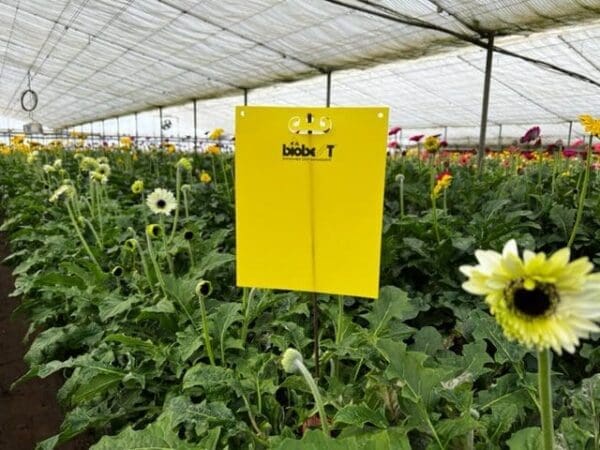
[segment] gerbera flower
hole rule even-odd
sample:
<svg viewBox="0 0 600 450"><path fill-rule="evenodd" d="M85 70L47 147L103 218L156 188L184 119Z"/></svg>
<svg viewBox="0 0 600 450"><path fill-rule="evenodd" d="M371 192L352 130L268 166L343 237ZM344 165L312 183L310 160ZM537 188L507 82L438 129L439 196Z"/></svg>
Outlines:
<svg viewBox="0 0 600 450"><path fill-rule="evenodd" d="M573 353L581 338L587 338L591 332L599 332L600 328L595 322L600 321L600 273L591 273L593 266L585 256L569 263L570 248L564 248L547 257L545 253L536 253L526 250L520 258L515 240L510 240L505 244L502 254L492 251L479 250L474 254L479 262L478 266L463 266L459 268L469 279L461 285L466 291L476 295L482 295L507 337L539 351L551 348L559 354L564 350Z"/></svg>
<svg viewBox="0 0 600 450"><path fill-rule="evenodd" d="M173 193L165 189L157 188L149 195L146 202L148 206L154 213L168 215L177 207L177 203Z"/></svg>
<svg viewBox="0 0 600 450"><path fill-rule="evenodd" d="M579 119L581 123L584 127L584 130L588 133L600 137L600 119L595 119L590 115L579 115Z"/></svg>
<svg viewBox="0 0 600 450"><path fill-rule="evenodd" d="M213 140L215 140L219 138L223 135L224 131L224 129L220 128L216 128L209 133L208 138L208 139Z"/></svg>
<svg viewBox="0 0 600 450"><path fill-rule="evenodd" d="M431 153L435 153L439 151L441 144L439 137L435 136L429 136L425 138L424 143L424 147L427 152Z"/></svg>
<svg viewBox="0 0 600 450"><path fill-rule="evenodd" d="M110 166L106 163L101 163L102 164L99 164L97 170L96 168L96 172L103 176L107 177L111 174L111 170Z"/></svg>
<svg viewBox="0 0 600 450"><path fill-rule="evenodd" d="M453 177L449 171L444 171L436 176L436 183L433 190L433 195L436 199L440 194L442 192L449 187L452 181Z"/></svg>
<svg viewBox="0 0 600 450"><path fill-rule="evenodd" d="M188 172L192 170L192 165L191 161L187 158L185 157L181 157L177 163L177 167L180 167Z"/></svg>
<svg viewBox="0 0 600 450"><path fill-rule="evenodd" d="M160 237L162 234L162 227L158 224L150 224L146 226L146 233L149 237L154 238Z"/></svg>
<svg viewBox="0 0 600 450"><path fill-rule="evenodd" d="M143 192L144 188L144 184L143 180L141 180L137 179L131 186L131 189L132 193L136 194L140 194Z"/></svg>
<svg viewBox="0 0 600 450"><path fill-rule="evenodd" d="M528 143L537 139L540 135L540 131L541 131L539 126L535 126L526 131L528 132L526 132L520 139L521 144L522 143Z"/></svg>
<svg viewBox="0 0 600 450"><path fill-rule="evenodd" d="M49 199L49 201L53 203L60 199L64 196L68 198L74 197L75 191L74 187L68 184L63 184L58 188L56 189Z"/></svg>
<svg viewBox="0 0 600 450"><path fill-rule="evenodd" d="M209 184L212 180L211 176L207 172L203 170L199 176L199 179L201 183L205 184Z"/></svg>
<svg viewBox="0 0 600 450"><path fill-rule="evenodd" d="M220 147L216 145L212 144L207 147L206 148L205 152L212 155L217 155L221 153Z"/></svg>

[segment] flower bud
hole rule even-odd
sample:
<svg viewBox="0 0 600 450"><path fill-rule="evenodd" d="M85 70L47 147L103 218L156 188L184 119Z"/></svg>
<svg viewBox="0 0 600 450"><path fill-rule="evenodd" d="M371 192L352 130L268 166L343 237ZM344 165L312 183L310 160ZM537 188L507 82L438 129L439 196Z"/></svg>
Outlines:
<svg viewBox="0 0 600 450"><path fill-rule="evenodd" d="M197 284L195 290L196 295L199 296L205 297L209 295L212 291L212 286L210 282L206 280L200 280Z"/></svg>
<svg viewBox="0 0 600 450"><path fill-rule="evenodd" d="M303 363L303 359L301 353L295 349L289 347L283 354L281 361L281 364L284 370L288 373L293 373L297 371L296 362Z"/></svg>
<svg viewBox="0 0 600 450"><path fill-rule="evenodd" d="M185 231L183 236L186 241L189 241L193 239L194 237L194 233L192 230L188 230L186 231Z"/></svg>
<svg viewBox="0 0 600 450"><path fill-rule="evenodd" d="M156 224L149 224L151 225L147 225L146 230L147 235L152 238L156 238L161 236L162 234L162 229L160 225Z"/></svg>
<svg viewBox="0 0 600 450"><path fill-rule="evenodd" d="M138 241L137 240L132 238L125 241L124 246L127 250L131 251L135 251L138 245Z"/></svg>
<svg viewBox="0 0 600 450"><path fill-rule="evenodd" d="M120 266L115 266L111 271L112 275L116 277L116 278L120 278L123 275L124 271L122 267Z"/></svg>

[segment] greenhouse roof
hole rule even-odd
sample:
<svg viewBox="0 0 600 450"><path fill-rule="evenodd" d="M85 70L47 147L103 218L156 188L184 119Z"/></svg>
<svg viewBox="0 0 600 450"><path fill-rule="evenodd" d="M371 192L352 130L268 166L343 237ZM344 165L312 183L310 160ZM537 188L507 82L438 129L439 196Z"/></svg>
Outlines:
<svg viewBox="0 0 600 450"><path fill-rule="evenodd" d="M61 0L45 1L5 0L0 11L0 114L24 119L28 117L20 108L20 95L27 87L29 71L40 101L34 117L49 127L61 127L197 99L226 98L208 101L216 110L241 102L241 91L252 88L249 98L252 104L324 104L324 73L333 71L332 105L383 104L391 106L391 121L409 127L478 125L485 60L485 36L494 31L496 49L523 55L546 64L534 64L497 51L494 60L490 114L491 124L562 123L582 112L600 112L600 0L411 0L96 0ZM549 69L547 62L568 70L572 76Z"/></svg>

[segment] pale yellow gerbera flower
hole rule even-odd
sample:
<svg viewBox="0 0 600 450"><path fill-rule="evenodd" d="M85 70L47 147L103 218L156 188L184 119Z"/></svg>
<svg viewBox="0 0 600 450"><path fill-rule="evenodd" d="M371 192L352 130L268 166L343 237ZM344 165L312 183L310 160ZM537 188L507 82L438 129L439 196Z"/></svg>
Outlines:
<svg viewBox="0 0 600 450"><path fill-rule="evenodd" d="M144 184L143 180L139 180L138 178L131 186L131 191L135 194L140 194L143 192L144 188Z"/></svg>
<svg viewBox="0 0 600 450"><path fill-rule="evenodd" d="M551 348L560 355L563 350L573 353L581 338L587 338L591 332L599 332L600 328L595 322L600 321L600 273L592 273L593 267L586 256L570 262L570 248L564 248L547 257L545 253L535 253L525 249L522 259L519 255L515 240L510 240L505 244L502 254L492 251L477 250L475 255L480 265L459 267L469 279L461 285L469 293L485 296L485 300L496 319L509 339L518 341L528 347L540 350Z"/></svg>
<svg viewBox="0 0 600 450"><path fill-rule="evenodd" d="M157 188L149 195L146 201L147 205L154 213L159 214L169 215L177 206L177 202L172 192L161 188Z"/></svg>

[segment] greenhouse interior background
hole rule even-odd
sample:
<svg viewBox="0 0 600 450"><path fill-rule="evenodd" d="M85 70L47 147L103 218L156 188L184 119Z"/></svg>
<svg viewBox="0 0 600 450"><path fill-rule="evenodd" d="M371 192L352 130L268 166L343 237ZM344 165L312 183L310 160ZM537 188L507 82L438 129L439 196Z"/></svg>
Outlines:
<svg viewBox="0 0 600 450"><path fill-rule="evenodd" d="M0 450L600 450L600 0L0 0Z"/></svg>
<svg viewBox="0 0 600 450"><path fill-rule="evenodd" d="M326 103L326 73L331 73L330 106L389 105L391 126L401 126L406 144L410 135L439 133L456 145L474 146L478 144L486 58L486 35L495 34L493 45L504 51L494 51L491 72L487 141L492 146L509 144L531 126L540 125L545 140L577 140L584 135L575 118L582 110L598 108L598 61L600 57L598 5L595 0L565 1L556 0L479 2L475 1L309 1L179 1L23 2L5 1L0 12L2 57L0 65L2 105L0 127L5 141L9 132L20 132L29 115L20 108L19 96L29 83L39 96L39 104L32 117L52 133L85 132L90 142L94 139L115 143L119 135L138 136L157 144L163 136L189 149L209 131L220 126L230 135L234 133L234 105L321 105ZM548 63L565 71L554 71Z"/></svg>

